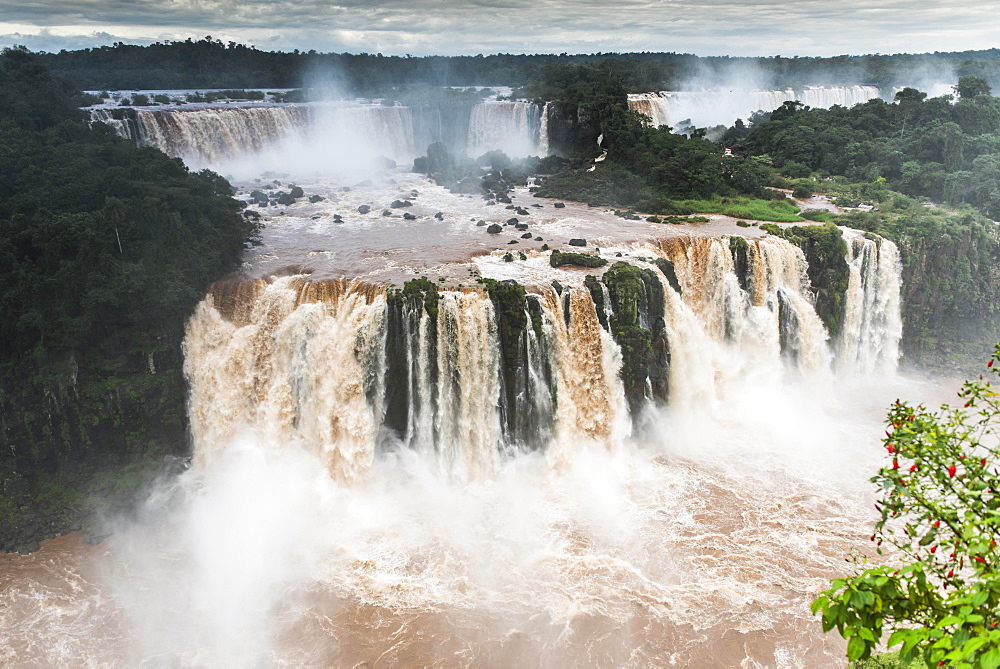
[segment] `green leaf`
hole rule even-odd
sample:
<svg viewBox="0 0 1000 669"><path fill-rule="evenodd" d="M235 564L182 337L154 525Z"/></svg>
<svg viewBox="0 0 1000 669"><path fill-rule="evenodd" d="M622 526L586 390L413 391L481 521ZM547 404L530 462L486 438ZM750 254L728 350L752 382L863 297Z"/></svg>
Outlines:
<svg viewBox="0 0 1000 669"><path fill-rule="evenodd" d="M979 659L979 663L982 669L997 669L1000 665L1000 649L993 648L982 655Z"/></svg>
<svg viewBox="0 0 1000 669"><path fill-rule="evenodd" d="M847 654L848 660L853 661L861 659L868 647L864 640L858 636L854 637L851 637L848 643Z"/></svg>

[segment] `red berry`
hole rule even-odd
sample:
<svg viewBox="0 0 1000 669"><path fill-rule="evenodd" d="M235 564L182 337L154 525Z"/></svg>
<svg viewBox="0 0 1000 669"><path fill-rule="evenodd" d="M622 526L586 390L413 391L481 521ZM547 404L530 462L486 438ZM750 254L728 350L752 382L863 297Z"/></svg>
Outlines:
<svg viewBox="0 0 1000 669"><path fill-rule="evenodd" d="M934 527L936 528L940 527L941 520L936 520L933 524Z"/></svg>
<svg viewBox="0 0 1000 669"><path fill-rule="evenodd" d="M948 472L949 478L953 478L954 477L957 470L957 466L953 465L948 468Z"/></svg>
<svg viewBox="0 0 1000 669"><path fill-rule="evenodd" d="M937 546L932 546L934 547L931 547L930 551L932 554L936 552L937 548Z"/></svg>

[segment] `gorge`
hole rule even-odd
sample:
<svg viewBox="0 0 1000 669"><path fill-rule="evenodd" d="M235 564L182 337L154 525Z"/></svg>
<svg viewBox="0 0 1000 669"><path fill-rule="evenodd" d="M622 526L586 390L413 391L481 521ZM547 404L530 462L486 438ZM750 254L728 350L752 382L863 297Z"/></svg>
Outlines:
<svg viewBox="0 0 1000 669"><path fill-rule="evenodd" d="M91 117L135 142L230 176L237 197L264 223L260 244L244 251L239 272L213 283L185 323L182 348L191 450L183 472L162 477L132 516L107 519L110 536L92 547L73 534L45 542L36 554L4 556L0 573L0 660L9 664L237 666L399 664L686 666L835 666L843 658L844 642L821 633L807 604L870 533L872 495L867 480L883 459L878 443L885 406L897 395L946 400L951 385L897 374L904 328L903 265L898 245L881 235L828 224L812 237L795 235L806 222L775 225L780 235L727 215L674 222L621 216L606 208L539 197L528 184L507 190L510 203L452 192L407 168L431 141L474 156L496 148L518 157L561 150L548 104L492 100L469 105L466 128L445 130L439 114L405 105L309 103L91 110ZM553 251L565 253L581 265L560 265Z"/></svg>

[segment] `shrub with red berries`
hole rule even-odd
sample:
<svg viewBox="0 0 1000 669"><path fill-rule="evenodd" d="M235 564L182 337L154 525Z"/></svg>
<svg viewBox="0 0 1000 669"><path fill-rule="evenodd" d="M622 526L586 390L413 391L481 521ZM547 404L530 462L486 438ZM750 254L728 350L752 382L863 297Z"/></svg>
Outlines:
<svg viewBox="0 0 1000 669"><path fill-rule="evenodd" d="M824 632L835 628L848 641L847 654L850 661L869 658L886 630L892 630L887 646L900 646L900 658L904 663L919 657L928 665L993 669L1000 668L1000 551L997 544L1000 539L1000 444L1000 396L993 390L989 377L966 382L958 396L965 402L961 409L943 405L937 412L896 400L890 411L884 445L890 461L872 480L880 490L876 509L881 515L871 539L879 546L884 542L895 549L891 559L904 566L880 566L866 569L851 577L838 579L812 603L812 611L821 615ZM1000 373L1000 344L987 364L987 376Z"/></svg>

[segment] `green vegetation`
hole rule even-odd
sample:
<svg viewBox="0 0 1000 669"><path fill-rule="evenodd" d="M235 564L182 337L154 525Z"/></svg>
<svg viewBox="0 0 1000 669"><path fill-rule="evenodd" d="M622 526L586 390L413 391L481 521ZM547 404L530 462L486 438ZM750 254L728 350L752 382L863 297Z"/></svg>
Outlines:
<svg viewBox="0 0 1000 669"><path fill-rule="evenodd" d="M664 318L664 297L662 284L653 270L639 268L624 262L617 262L599 279L589 275L585 282L594 301L601 324L609 330L620 347L623 359L621 375L627 400L634 415L638 415L647 399L666 401L668 390L669 349ZM610 305L606 305L601 283L606 287ZM612 314L609 320L605 314L605 307L610 307ZM647 397L647 381L653 394Z"/></svg>
<svg viewBox="0 0 1000 669"><path fill-rule="evenodd" d="M199 40L174 41L141 46L125 44L42 55L55 73L69 77L83 89L286 88L302 87L309 72L332 71L342 75L340 83L348 95L374 94L405 85L462 86L489 85L519 86L537 83L539 73L545 72L545 81L559 84L560 68L583 65L604 71L622 72L631 91L676 90L692 72L728 81L734 68L755 70L762 88L802 87L824 80L832 85L861 83L886 88L908 85L915 70L941 71L954 69L959 75L983 77L995 88L1000 87L1000 49L948 53L848 56L830 58L774 57L767 58L703 57L679 53L536 54L530 55L503 54L450 57L384 56L380 54L326 54L313 51L269 52L209 37ZM546 90L537 86L528 92L544 97ZM589 93L584 86L577 95L583 99Z"/></svg>
<svg viewBox="0 0 1000 669"><path fill-rule="evenodd" d="M230 184L213 172L190 173L181 162L150 148L140 149L103 128L89 129L75 105L80 95L64 82L51 76L39 58L18 49L0 53L0 84L9 94L0 105L0 313L0 425L0 477L20 482L15 520L0 530L0 549L10 549L79 523L79 497L97 474L131 462L140 468L168 453L182 453L186 444L185 392L180 347L184 321L212 281L237 268L245 243L257 239L258 220L241 214L242 204L231 198Z"/></svg>
<svg viewBox="0 0 1000 669"><path fill-rule="evenodd" d="M605 266L609 261L597 255L569 252L563 252L555 250L550 253L550 266L555 267L560 267L568 265L589 268L597 268Z"/></svg>
<svg viewBox="0 0 1000 669"><path fill-rule="evenodd" d="M1000 665L1000 631L996 614L1000 608L1000 479L996 467L1000 453L995 437L1000 426L1000 400L990 381L980 378L965 383L959 396L966 401L963 408L942 407L936 412L897 401L890 410L884 444L891 460L871 481L879 488L878 510L881 515L871 540L879 547L884 541L893 546L902 565L884 565L868 568L849 577L834 580L812 605L813 612L821 614L824 631L835 629L848 641L847 654L850 660L868 659L886 630L892 630L887 646L898 646L901 663L920 657L927 665L994 669ZM1000 374L1000 344L987 364L989 376Z"/></svg>
<svg viewBox="0 0 1000 669"><path fill-rule="evenodd" d="M681 200L670 203L670 207L676 212L685 214L702 213L711 213L725 215L735 218L765 221L790 222L799 222L804 219L799 215L797 206L789 200L784 198L767 200L744 197L715 197L710 199L694 200Z"/></svg>
<svg viewBox="0 0 1000 669"><path fill-rule="evenodd" d="M953 104L951 95L927 100L925 94L910 88L898 92L894 104L875 99L853 108L809 109L794 101L754 121L745 139L727 141L740 155L767 155L785 174L805 176L801 168L822 173L842 175L855 182L876 182L880 177L888 187L911 196L922 196L950 204L969 203L995 219L1000 218L1000 99L990 96L987 81L967 75L959 81L960 98ZM805 193L805 183L795 187Z"/></svg>

